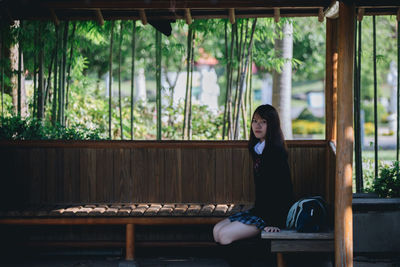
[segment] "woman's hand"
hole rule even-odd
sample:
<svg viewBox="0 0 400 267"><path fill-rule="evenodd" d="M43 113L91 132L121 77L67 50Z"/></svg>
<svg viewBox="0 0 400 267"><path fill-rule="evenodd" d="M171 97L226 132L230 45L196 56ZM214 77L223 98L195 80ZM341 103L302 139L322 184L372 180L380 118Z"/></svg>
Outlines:
<svg viewBox="0 0 400 267"><path fill-rule="evenodd" d="M280 232L280 229L278 227L274 227L268 226L263 229L267 232Z"/></svg>

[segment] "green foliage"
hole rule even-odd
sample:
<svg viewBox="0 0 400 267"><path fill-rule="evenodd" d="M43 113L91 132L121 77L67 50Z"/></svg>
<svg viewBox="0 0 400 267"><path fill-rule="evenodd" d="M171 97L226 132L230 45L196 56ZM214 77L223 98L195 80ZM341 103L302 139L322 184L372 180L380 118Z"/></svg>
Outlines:
<svg viewBox="0 0 400 267"><path fill-rule="evenodd" d="M29 118L23 119L17 116L13 116L9 117L0 117L0 140L52 140L56 139L69 140L100 140L100 131L86 128L81 125L75 125L69 128L64 127L58 124L54 126L48 123L38 120L35 118Z"/></svg>
<svg viewBox="0 0 400 267"><path fill-rule="evenodd" d="M368 189L369 192L373 192L384 198L389 197L400 197L400 187L399 166L399 162L394 162L390 163L380 163L380 172L377 178L373 180L372 185Z"/></svg>
<svg viewBox="0 0 400 267"><path fill-rule="evenodd" d="M363 101L361 104L361 109L364 110L364 114L365 116L364 118L365 122L374 122L374 103L371 101ZM378 124L379 123L381 123L383 118L387 117L387 113L383 105L378 102L377 107Z"/></svg>
<svg viewBox="0 0 400 267"><path fill-rule="evenodd" d="M364 123L364 131L365 135L370 136L374 135L375 130L374 125L375 124L371 122L368 122Z"/></svg>
<svg viewBox="0 0 400 267"><path fill-rule="evenodd" d="M324 134L325 125L322 123L318 121L297 120L296 120L292 121L292 126L293 134L302 135L320 134Z"/></svg>

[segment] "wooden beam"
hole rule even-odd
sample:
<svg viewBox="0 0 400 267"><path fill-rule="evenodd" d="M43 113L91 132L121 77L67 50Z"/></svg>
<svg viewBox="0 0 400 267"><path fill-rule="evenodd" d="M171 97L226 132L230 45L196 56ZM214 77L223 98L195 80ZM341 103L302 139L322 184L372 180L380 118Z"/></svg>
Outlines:
<svg viewBox="0 0 400 267"><path fill-rule="evenodd" d="M147 23L147 19L146 14L144 9L140 9L139 13L140 15L140 19L143 25L146 25Z"/></svg>
<svg viewBox="0 0 400 267"><path fill-rule="evenodd" d="M185 19L187 24L190 25L192 23L192 19L190 10L191 9L187 8L185 10Z"/></svg>
<svg viewBox="0 0 400 267"><path fill-rule="evenodd" d="M336 142L337 110L337 75L338 53L337 43L338 19L331 19L327 18L326 27L326 47L325 88L325 102L326 124L326 131L325 129L326 140Z"/></svg>
<svg viewBox="0 0 400 267"><path fill-rule="evenodd" d="M324 20L325 15L323 11L323 8L320 8L319 11L318 16L318 20L319 22L323 22Z"/></svg>
<svg viewBox="0 0 400 267"><path fill-rule="evenodd" d="M362 21L365 11L365 9L363 8L358 8L357 16L357 20L360 21Z"/></svg>
<svg viewBox="0 0 400 267"><path fill-rule="evenodd" d="M235 24L236 20L235 22L235 10L232 8L230 8L229 11L229 20L231 24Z"/></svg>
<svg viewBox="0 0 400 267"><path fill-rule="evenodd" d="M50 8L50 10L49 8L50 14L54 24L57 26L59 26L59 22L60 23L58 18L54 10L55 9Z"/></svg>
<svg viewBox="0 0 400 267"><path fill-rule="evenodd" d="M102 14L101 9L97 8L96 10L95 8L96 17L97 21L100 26L103 26L104 24L104 19Z"/></svg>
<svg viewBox="0 0 400 267"><path fill-rule="evenodd" d="M302 8L306 7L311 8L328 7L332 0L271 0L267 1L253 0L230 0L208 1L198 1L174 0L174 9L182 9L186 8L195 9L218 9L222 10L230 8L253 8L257 9L262 8L272 8L276 7L281 8ZM171 1L160 0L144 1L137 1L115 0L111 1L107 0L94 0L90 1L72 0L63 0L55 1L41 0L41 6L66 9L75 8L97 8L106 9L108 8L113 9L118 8L125 9L129 8L138 9L164 9L168 10L171 9ZM23 0L27 4L38 2L39 0ZM17 1L17 3L22 0Z"/></svg>
<svg viewBox="0 0 400 267"><path fill-rule="evenodd" d="M280 19L280 9L278 8L274 8L274 19L275 23L278 23Z"/></svg>
<svg viewBox="0 0 400 267"><path fill-rule="evenodd" d="M353 86L354 45L355 15L355 10L354 5L350 5L340 2L339 7L338 46L338 109L337 142L337 158L335 178L335 223L334 227L335 231L335 266L353 266L353 230L352 197L352 173L353 141L354 137L353 128L353 96L352 92Z"/></svg>

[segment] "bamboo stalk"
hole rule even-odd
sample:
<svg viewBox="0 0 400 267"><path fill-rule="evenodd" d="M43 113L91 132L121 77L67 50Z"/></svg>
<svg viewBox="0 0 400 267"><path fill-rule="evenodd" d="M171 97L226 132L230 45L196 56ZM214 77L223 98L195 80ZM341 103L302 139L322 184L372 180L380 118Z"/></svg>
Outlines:
<svg viewBox="0 0 400 267"><path fill-rule="evenodd" d="M399 159L400 139L400 10L399 8L397 15L397 121L396 142L396 160L398 163ZM399 172L400 171L396 172L399 173Z"/></svg>
<svg viewBox="0 0 400 267"><path fill-rule="evenodd" d="M44 101L43 96L44 86L43 82L44 82L43 78L44 78L44 62L43 41L43 35L42 37L43 31L43 26L42 22L40 22L39 27L38 37L39 47L39 62L38 83L38 110L38 114L37 115L38 119L42 120L44 116Z"/></svg>
<svg viewBox="0 0 400 267"><path fill-rule="evenodd" d="M3 118L4 114L4 61L3 63L4 55L4 31L3 26L4 28L3 21L0 21L1 33L0 52L0 70L1 68L0 77L1 95L1 115Z"/></svg>
<svg viewBox="0 0 400 267"><path fill-rule="evenodd" d="M190 84L189 80L190 76L189 76L191 60L191 54L192 50L191 48L192 44L191 40L192 36L192 29L189 25L187 44L187 66L186 71L187 69L186 82L185 100L184 113L184 117L183 128L182 139L184 140L188 138L187 134L188 124L188 118L189 104L188 100L189 92L189 84Z"/></svg>
<svg viewBox="0 0 400 267"><path fill-rule="evenodd" d="M195 37L195 30L193 30L192 35L192 43L191 50L192 48L191 57L190 63L191 62L190 66L191 66L190 76L189 99L189 103L188 130L188 136L189 140L192 139L192 126L191 128L192 122L191 124L192 120L192 92L193 78L194 60L194 55Z"/></svg>
<svg viewBox="0 0 400 267"><path fill-rule="evenodd" d="M71 46L70 50L70 54L68 63L67 72L67 81L66 99L66 105L65 109L68 110L69 102L69 89L71 77L70 78L73 55L74 47L74 39L76 28L76 21L74 21L73 26L73 27L70 39ZM66 121L66 116L65 119Z"/></svg>
<svg viewBox="0 0 400 267"><path fill-rule="evenodd" d="M38 99L37 92L37 51L38 43L37 45L38 39L38 30L36 22L34 25L34 36L33 41L34 45L33 54L33 105L32 109L33 117L37 117L37 97Z"/></svg>
<svg viewBox="0 0 400 267"><path fill-rule="evenodd" d="M22 33L21 35L23 28L23 21L20 21L20 30L18 38L18 42L19 46L18 47L18 84L17 103L17 110L18 116L21 116L21 96L22 76L22 48L23 50L22 43Z"/></svg>
<svg viewBox="0 0 400 267"><path fill-rule="evenodd" d="M226 117L227 113L228 97L229 79L230 74L229 73L230 68L230 64L228 56L228 49L227 30L227 21L225 21L224 27L224 31L225 49L225 57L227 60L226 73L227 77L226 82L225 103L224 108L223 122L222 139L223 140L225 139L226 125Z"/></svg>
<svg viewBox="0 0 400 267"><path fill-rule="evenodd" d="M59 113L60 125L65 126L65 97L65 90L66 70L67 49L68 38L69 22L70 21L66 21L64 25L64 33L62 49L62 61L60 74L61 76L61 82L59 99L60 99Z"/></svg>
<svg viewBox="0 0 400 267"><path fill-rule="evenodd" d="M114 24L114 20L112 20L111 23L110 43L109 62L109 138L111 141L112 137L112 123L111 125L112 117L112 60L113 38Z"/></svg>
<svg viewBox="0 0 400 267"><path fill-rule="evenodd" d="M56 51L56 47L55 46L53 52L51 56L51 60L48 69L48 76L47 80L45 96L44 101L44 106L46 112L47 98L49 97L49 93L51 81L52 70L55 58ZM49 101L50 103L50 100Z"/></svg>
<svg viewBox="0 0 400 267"><path fill-rule="evenodd" d="M124 139L123 134L123 127L122 108L121 89L121 50L123 38L123 23L124 22L120 21L120 38L119 42L118 59L118 82L119 100L119 108L120 122L121 140L123 140Z"/></svg>
<svg viewBox="0 0 400 267"><path fill-rule="evenodd" d="M245 69L241 74L240 81L239 99L238 108L239 110L242 104L242 98L244 82L245 78L245 74L248 68L248 65L250 52L252 49L253 42L253 38L256 26L257 21L257 17L253 22L251 35L247 52L245 67ZM239 124L239 116L236 117L235 128L235 139L239 138L238 137L239 131L238 132Z"/></svg>
<svg viewBox="0 0 400 267"><path fill-rule="evenodd" d="M54 68L54 79L53 92L52 111L52 121L53 127L56 123L57 119L57 90L58 62L58 53L59 33L59 26L55 25L55 32L56 38L55 49Z"/></svg>
<svg viewBox="0 0 400 267"><path fill-rule="evenodd" d="M157 29L156 31L156 72L157 92L156 100L157 102L157 140L161 140L162 138L161 134L162 134L161 116L162 116L161 110L162 106L161 99L161 62L162 58L161 49L161 41L162 37L161 33Z"/></svg>
<svg viewBox="0 0 400 267"><path fill-rule="evenodd" d="M131 76L131 140L135 139L134 138L133 124L134 120L134 83L135 63L135 56L136 36L136 20L133 21L132 36L132 57Z"/></svg>

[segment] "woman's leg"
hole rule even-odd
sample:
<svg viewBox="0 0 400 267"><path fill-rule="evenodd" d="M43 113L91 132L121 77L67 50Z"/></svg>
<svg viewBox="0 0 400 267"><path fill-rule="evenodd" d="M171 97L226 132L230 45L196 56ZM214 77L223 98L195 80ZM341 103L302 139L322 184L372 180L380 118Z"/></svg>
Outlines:
<svg viewBox="0 0 400 267"><path fill-rule="evenodd" d="M234 222L224 225L218 232L218 242L223 245L227 245L233 242L234 241L251 237L255 236L259 234L261 230L259 229L254 225L249 225L242 223L238 221L234 221Z"/></svg>
<svg viewBox="0 0 400 267"><path fill-rule="evenodd" d="M220 229L226 225L230 224L231 223L229 219L230 218L227 218L219 222L214 226L213 231L213 235L215 242L219 242L219 233Z"/></svg>

